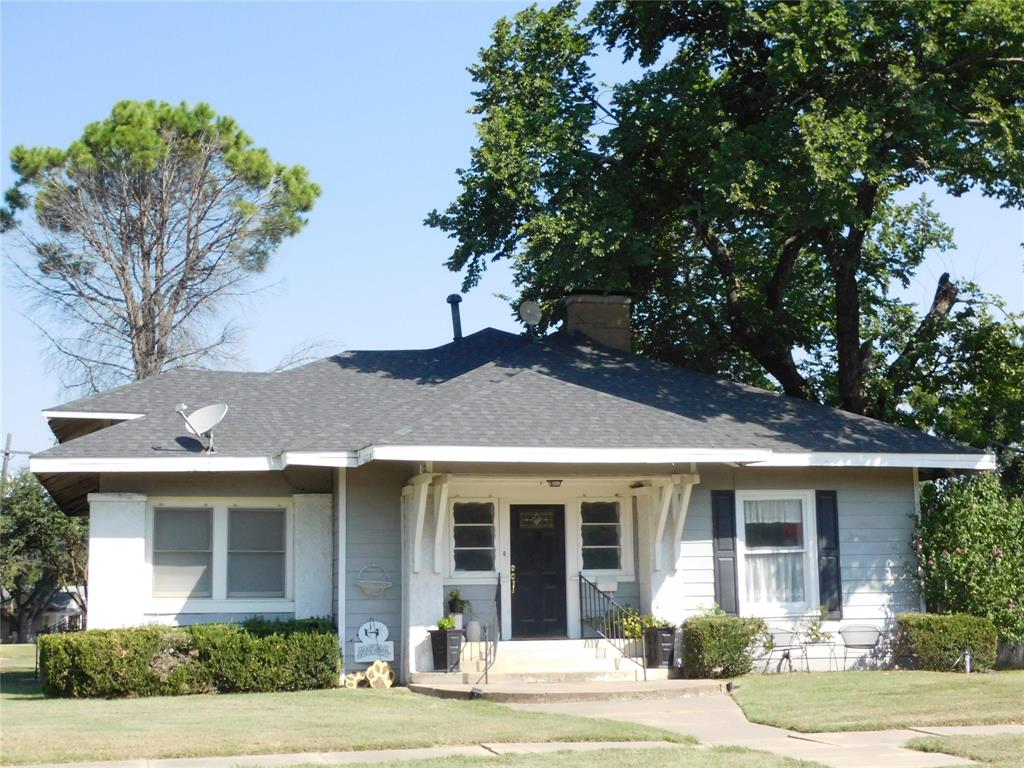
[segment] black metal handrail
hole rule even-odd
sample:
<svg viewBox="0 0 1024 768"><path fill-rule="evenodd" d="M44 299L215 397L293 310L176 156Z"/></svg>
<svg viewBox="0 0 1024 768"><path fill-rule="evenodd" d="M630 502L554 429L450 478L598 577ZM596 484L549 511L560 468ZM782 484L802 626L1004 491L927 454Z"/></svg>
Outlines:
<svg viewBox="0 0 1024 768"><path fill-rule="evenodd" d="M584 576L581 571L579 575L581 635L585 635L585 628L589 628L615 648L623 657L641 667L645 682L647 678L646 669L646 659L641 648L640 661L627 652L626 646L635 639L627 636L625 628L626 619L631 615L631 611L616 602L613 597Z"/></svg>
<svg viewBox="0 0 1024 768"><path fill-rule="evenodd" d="M39 653L37 640L40 635L59 633L84 631L87 627L87 616L85 610L78 613L69 615L39 631L35 636L34 640L35 646L35 667L37 678L39 674Z"/></svg>
<svg viewBox="0 0 1024 768"><path fill-rule="evenodd" d="M496 612L487 627L483 628L484 658L484 670L482 676L477 681L478 685L482 680L485 684L489 682L489 671L495 662L497 653L500 636L502 611L501 604L501 576L499 572L497 579L495 594L495 604Z"/></svg>

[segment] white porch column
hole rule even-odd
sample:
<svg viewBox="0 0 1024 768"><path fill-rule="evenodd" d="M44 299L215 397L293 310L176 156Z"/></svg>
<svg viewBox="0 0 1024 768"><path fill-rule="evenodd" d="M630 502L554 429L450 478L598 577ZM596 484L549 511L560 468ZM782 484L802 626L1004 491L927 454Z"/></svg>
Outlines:
<svg viewBox="0 0 1024 768"><path fill-rule="evenodd" d="M295 619L332 615L333 574L332 553L332 494L294 494L293 498L294 506L294 587Z"/></svg>
<svg viewBox="0 0 1024 768"><path fill-rule="evenodd" d="M432 500L430 485L433 475L417 475L403 490L402 507L403 652L401 662L401 679L407 683L410 673L434 670L428 631L441 616L444 608L443 574L433 567L434 539L437 528L435 516L443 513ZM440 489L435 487L432 493L441 493Z"/></svg>
<svg viewBox="0 0 1024 768"><path fill-rule="evenodd" d="M347 468L337 468L334 475L332 516L334 525L334 563L336 582L336 603L335 610L339 641L343 662L342 675L348 669L349 659L345 651L345 644L347 631L346 594L347 577L346 572L347 566L346 557L347 535Z"/></svg>
<svg viewBox="0 0 1024 768"><path fill-rule="evenodd" d="M88 498L90 513L89 528L88 581L89 590L87 626L98 629L134 626L143 623L146 603L151 595L151 570L146 557L146 495L132 493L90 493Z"/></svg>
<svg viewBox="0 0 1024 768"><path fill-rule="evenodd" d="M648 492L638 495L638 576L640 584L642 610L673 622L681 622L685 608L684 600L683 573L679 566L683 529L687 515L693 485L700 483L700 475L693 473L672 476L671 480L660 486L653 486Z"/></svg>

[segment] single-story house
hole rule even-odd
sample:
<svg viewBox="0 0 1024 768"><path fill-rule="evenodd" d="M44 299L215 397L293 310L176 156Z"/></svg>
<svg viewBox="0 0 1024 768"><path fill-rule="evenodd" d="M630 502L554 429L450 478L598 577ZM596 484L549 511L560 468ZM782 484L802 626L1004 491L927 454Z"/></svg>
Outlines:
<svg viewBox="0 0 1024 768"><path fill-rule="evenodd" d="M428 350L346 352L283 372L256 373L177 369L44 412L60 444L32 457L30 466L67 513L90 516L89 627L238 620L248 617L336 616L349 670L371 657L383 623L403 678L432 667L428 631L445 612L446 595L454 588L470 601L469 616L500 633L499 649L523 638L576 639L592 635L582 603L596 595L677 622L716 604L729 613L765 617L772 625L793 625L825 610L831 630L849 623L883 624L897 612L921 608L913 586L910 542L918 508L918 481L935 473L992 469L992 455L926 434L631 355L627 297L575 295L567 298L564 330L539 338L486 329ZM215 452L190 432L178 410L217 402L230 408L215 432Z"/></svg>

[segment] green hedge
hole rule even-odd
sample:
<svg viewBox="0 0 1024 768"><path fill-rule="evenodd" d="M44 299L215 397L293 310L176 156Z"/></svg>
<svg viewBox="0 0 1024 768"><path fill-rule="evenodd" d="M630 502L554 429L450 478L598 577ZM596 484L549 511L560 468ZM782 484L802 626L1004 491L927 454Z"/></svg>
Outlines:
<svg viewBox="0 0 1024 768"><path fill-rule="evenodd" d="M259 634L235 625L193 625L185 628L149 627L43 635L38 639L43 690L49 696L80 698L108 698L224 692L260 692L329 688L337 685L340 669L338 637L334 632L302 631L293 626L281 633Z"/></svg>
<svg viewBox="0 0 1024 768"><path fill-rule="evenodd" d="M766 632L766 625L762 619L719 615L688 618L682 625L683 660L683 672L689 678L716 678L733 677L749 673L754 663L756 648Z"/></svg>
<svg viewBox="0 0 1024 768"><path fill-rule="evenodd" d="M895 650L896 660L912 664L922 669L940 671L950 671L964 668L961 656L966 648L970 648L973 656L973 668L977 670L991 669L995 665L997 646L997 631L992 621L986 618L962 614L939 614L905 613L896 616Z"/></svg>
<svg viewBox="0 0 1024 768"><path fill-rule="evenodd" d="M242 627L252 634L262 637L273 634L288 635L299 633L336 633L336 628L334 619L330 617L315 617L303 619L277 620L271 620L256 616L249 619L242 623Z"/></svg>

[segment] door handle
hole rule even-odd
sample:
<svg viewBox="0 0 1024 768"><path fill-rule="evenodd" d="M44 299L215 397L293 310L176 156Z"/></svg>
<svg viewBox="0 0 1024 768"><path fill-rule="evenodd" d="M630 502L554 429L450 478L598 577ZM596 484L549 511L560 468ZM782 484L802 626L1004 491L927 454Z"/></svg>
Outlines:
<svg viewBox="0 0 1024 768"><path fill-rule="evenodd" d="M515 594L516 590L516 565L512 564L510 570L510 594Z"/></svg>

